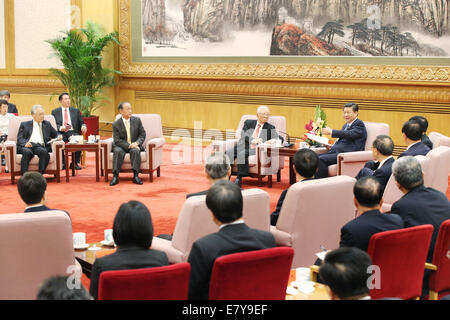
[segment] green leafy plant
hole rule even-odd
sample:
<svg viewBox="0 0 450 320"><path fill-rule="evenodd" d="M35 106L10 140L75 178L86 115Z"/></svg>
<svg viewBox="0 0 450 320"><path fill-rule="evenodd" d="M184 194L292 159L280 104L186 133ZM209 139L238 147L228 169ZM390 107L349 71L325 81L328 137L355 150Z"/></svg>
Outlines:
<svg viewBox="0 0 450 320"><path fill-rule="evenodd" d="M102 93L104 87L112 87L115 85L114 74L122 74L116 70L102 67L102 54L105 48L110 44L119 44L118 35L117 31L105 34L100 25L88 21L86 28L69 30L61 37L47 41L51 46L54 52L53 54L59 59L65 69L60 70L55 68L49 69L49 74L57 77L67 89L71 99L72 106L77 107L85 117L91 116L93 111L100 107L107 98Z"/></svg>

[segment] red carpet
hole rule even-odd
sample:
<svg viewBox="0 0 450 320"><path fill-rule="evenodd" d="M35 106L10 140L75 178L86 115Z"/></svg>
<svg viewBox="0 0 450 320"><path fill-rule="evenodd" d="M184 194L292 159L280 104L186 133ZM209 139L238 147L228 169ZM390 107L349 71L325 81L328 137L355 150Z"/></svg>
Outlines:
<svg viewBox="0 0 450 320"><path fill-rule="evenodd" d="M153 220L155 236L162 233L169 234L173 232L178 214L185 200L186 194L207 189L210 185L205 177L201 153L205 160L209 150L200 147L192 148L191 153L181 154L181 147L173 144L166 144L164 148L164 163L161 168L161 178L155 176L153 184L148 182L148 175L141 175L144 184L140 186L131 183L132 174L121 174L119 184L111 188L101 177L100 183L95 181L95 166L93 153L87 153L87 168L77 172L77 177L71 177L69 184L65 182L65 172L62 172L61 184L54 181L49 181L47 189L47 206L54 209L61 209L70 212L74 232L86 232L86 242L92 243L103 240L104 234L102 230L112 228L113 219L120 205L130 200L137 200L143 202L150 210ZM19 213L24 211L25 206L17 192L17 184L11 185L10 180L10 175L3 171L0 175L1 205L0 214L9 213ZM269 193L271 201L271 212L275 209L279 196L283 190L288 187L288 159L286 159L285 168L282 172L281 182L277 182L274 178L273 188L268 188L264 178L265 183L262 188ZM243 189L257 188L257 179L244 178ZM82 284L89 289L89 280L83 275ZM179 164L179 158L185 159L184 163ZM450 188L446 194L450 200Z"/></svg>
<svg viewBox="0 0 450 320"><path fill-rule="evenodd" d="M193 148L190 155L181 154L181 147L171 144L166 144L164 151L164 163L161 167L161 178L155 176L153 184L148 181L148 175L140 175L144 183L141 187L131 182L132 173L121 173L119 185L112 187L101 178L100 182L95 182L95 166L93 153L87 153L87 168L77 172L77 177L71 177L69 183L65 183L65 172L62 172L61 184L54 181L49 181L47 189L47 206L54 209L60 209L68 211L72 217L73 232L86 232L87 242L96 242L103 239L103 230L112 227L114 217L120 205L128 200L137 200L146 204L151 213L156 235L162 233L172 233L175 225L178 214L185 200L186 194L207 189L210 185L205 177L201 154L206 149L199 147ZM0 175L0 184L2 203L0 213L16 213L23 212L25 206L17 192L17 184L10 185L10 175L3 171ZM280 183L274 182L271 190L265 183L262 188L269 193L271 200L271 208L274 209L280 193L288 186L288 165L286 161L286 169L282 170L282 179ZM257 179L245 178L243 188L252 188L257 187ZM184 158L186 163L176 164L178 158ZM200 151L195 155L193 150Z"/></svg>

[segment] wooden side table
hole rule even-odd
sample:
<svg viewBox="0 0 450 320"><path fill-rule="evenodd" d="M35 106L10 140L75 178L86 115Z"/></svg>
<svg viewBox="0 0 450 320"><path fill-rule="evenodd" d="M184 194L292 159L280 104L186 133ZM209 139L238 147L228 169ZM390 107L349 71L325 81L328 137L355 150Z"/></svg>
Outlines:
<svg viewBox="0 0 450 320"><path fill-rule="evenodd" d="M75 156L75 152L80 151L91 152L95 152L96 174L96 181L99 182L100 180L100 171L99 167L100 159L100 152L99 143L72 144L66 143L64 149L65 160L66 168L66 182L69 182L69 152L72 156L72 163L74 162ZM72 168L72 176L75 176L75 165Z"/></svg>

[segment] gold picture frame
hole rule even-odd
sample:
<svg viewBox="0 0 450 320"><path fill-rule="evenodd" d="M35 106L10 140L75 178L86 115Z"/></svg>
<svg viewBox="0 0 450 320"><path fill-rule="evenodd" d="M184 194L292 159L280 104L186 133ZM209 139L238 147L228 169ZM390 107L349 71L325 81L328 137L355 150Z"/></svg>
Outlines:
<svg viewBox="0 0 450 320"><path fill-rule="evenodd" d="M353 57L261 57L261 59L225 57L209 57L205 58L193 57L143 57L139 48L139 41L142 37L139 26L140 21L132 21L132 16L136 16L136 9L140 8L140 0L119 0L120 69L124 77L155 78L161 78L220 79L303 81L351 83L387 84L392 83L399 84L445 86L450 85L450 58L417 58L363 57L359 58Z"/></svg>

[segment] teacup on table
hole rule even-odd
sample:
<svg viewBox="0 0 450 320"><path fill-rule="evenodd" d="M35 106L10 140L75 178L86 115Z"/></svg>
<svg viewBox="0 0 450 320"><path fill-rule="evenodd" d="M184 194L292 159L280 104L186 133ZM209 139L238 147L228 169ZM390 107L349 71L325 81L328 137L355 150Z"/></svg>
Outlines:
<svg viewBox="0 0 450 320"><path fill-rule="evenodd" d="M105 229L104 232L104 240L100 242L103 243L101 244L108 246L112 246L114 245L113 230L111 229Z"/></svg>
<svg viewBox="0 0 450 320"><path fill-rule="evenodd" d="M73 233L73 245L75 249L84 249L90 246L86 242L86 233L82 232L75 232L77 233Z"/></svg>

